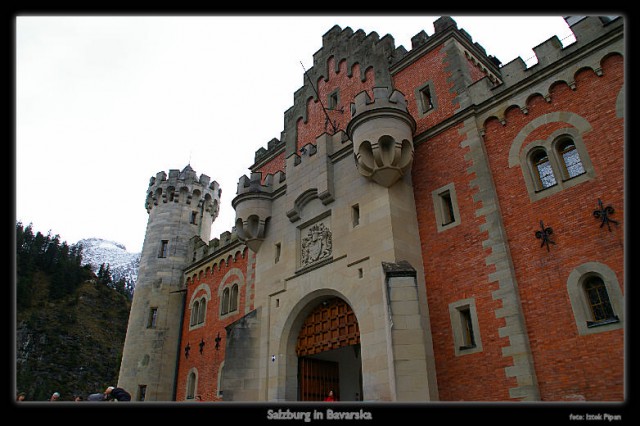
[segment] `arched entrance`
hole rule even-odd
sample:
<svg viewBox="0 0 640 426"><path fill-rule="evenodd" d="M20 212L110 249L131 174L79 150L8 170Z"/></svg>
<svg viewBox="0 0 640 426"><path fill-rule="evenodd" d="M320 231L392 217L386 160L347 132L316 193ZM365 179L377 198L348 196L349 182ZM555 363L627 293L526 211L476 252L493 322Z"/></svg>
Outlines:
<svg viewBox="0 0 640 426"><path fill-rule="evenodd" d="M360 354L360 335L357 319L349 304L336 296L321 302L310 312L301 327L296 344L296 354L298 358L298 401L322 401L331 389L337 399L341 401L357 401L362 400L362 380Z"/></svg>

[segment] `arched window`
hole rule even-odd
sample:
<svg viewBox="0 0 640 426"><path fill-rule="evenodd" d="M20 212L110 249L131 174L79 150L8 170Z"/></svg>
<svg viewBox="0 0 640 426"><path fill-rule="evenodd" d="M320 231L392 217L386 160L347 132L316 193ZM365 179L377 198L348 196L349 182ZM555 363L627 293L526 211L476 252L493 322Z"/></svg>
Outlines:
<svg viewBox="0 0 640 426"><path fill-rule="evenodd" d="M200 301L200 303L198 315L198 324L204 323L206 310L206 305L207 303L205 298L203 297Z"/></svg>
<svg viewBox="0 0 640 426"><path fill-rule="evenodd" d="M522 167L524 181L531 200L536 201L558 193L566 189L593 179L596 175L580 130L572 127L564 127L556 130L549 134L546 139L534 140L527 144L521 151L519 155L519 161ZM510 164L516 161L510 154Z"/></svg>
<svg viewBox="0 0 640 426"><path fill-rule="evenodd" d="M229 288L225 288L223 291L222 300L221 310L221 314L224 315L228 313L229 311L230 296L230 292Z"/></svg>
<svg viewBox="0 0 640 426"><path fill-rule="evenodd" d="M624 324L624 297L621 287L613 270L606 265L596 262L589 262L577 266L570 274L567 281L567 289L578 333L584 335L606 332L623 328Z"/></svg>
<svg viewBox="0 0 640 426"><path fill-rule="evenodd" d="M531 154L531 160L537 183L537 189L540 190L548 188L555 185L557 183L549 157L543 148L535 149Z"/></svg>
<svg viewBox="0 0 640 426"><path fill-rule="evenodd" d="M605 284L599 276L591 276L584 280L583 287L591 316L591 321L587 320L587 326L590 327L618 321L618 317L614 313Z"/></svg>
<svg viewBox="0 0 640 426"><path fill-rule="evenodd" d="M238 284L234 284L231 289L230 296L230 302L229 311L232 312L236 311L238 308Z"/></svg>
<svg viewBox="0 0 640 426"><path fill-rule="evenodd" d="M188 376L187 379L186 395L186 399L194 399L196 392L196 381L197 383L196 373L193 371L191 371Z"/></svg>
<svg viewBox="0 0 640 426"><path fill-rule="evenodd" d="M193 303L193 304L191 312L190 325L192 326L198 324L199 310L200 303L201 302L197 301Z"/></svg>
<svg viewBox="0 0 640 426"><path fill-rule="evenodd" d="M570 138L562 139L557 145L558 156L562 161L560 162L563 174L565 179L570 179L585 173L585 171L579 154L575 144Z"/></svg>

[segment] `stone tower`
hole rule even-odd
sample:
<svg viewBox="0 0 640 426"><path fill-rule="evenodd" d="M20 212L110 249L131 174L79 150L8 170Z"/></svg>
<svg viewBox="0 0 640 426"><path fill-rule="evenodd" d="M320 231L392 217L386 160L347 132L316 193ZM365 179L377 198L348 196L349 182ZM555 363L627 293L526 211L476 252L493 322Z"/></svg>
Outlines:
<svg viewBox="0 0 640 426"><path fill-rule="evenodd" d="M212 223L219 211L220 193L219 184L203 174L199 177L189 164L182 171L175 169L169 171L169 176L163 171L150 179L145 206L149 215L141 256L138 278L132 303L119 376L118 385L131 392L133 400L160 401L170 401L174 399L175 378L183 311L184 286L183 281L183 270L190 261L188 254L188 246L190 238L197 236L209 242Z"/></svg>

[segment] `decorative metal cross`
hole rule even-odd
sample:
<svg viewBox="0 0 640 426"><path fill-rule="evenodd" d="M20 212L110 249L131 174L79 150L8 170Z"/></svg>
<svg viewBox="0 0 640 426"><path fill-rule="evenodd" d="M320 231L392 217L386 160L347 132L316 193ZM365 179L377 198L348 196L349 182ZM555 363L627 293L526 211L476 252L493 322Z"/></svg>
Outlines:
<svg viewBox="0 0 640 426"><path fill-rule="evenodd" d="M219 333L218 333L216 338L214 339L215 341L215 349L218 350L219 350L220 342L222 340Z"/></svg>
<svg viewBox="0 0 640 426"><path fill-rule="evenodd" d="M201 355L203 353L203 349L205 345L205 343L203 339L201 339L201 342L199 344L199 351Z"/></svg>
<svg viewBox="0 0 640 426"><path fill-rule="evenodd" d="M603 207L603 204L600 198L599 200L598 198L599 210L593 210L593 216L601 220L600 229L606 223L609 231L611 232L610 222L614 223L617 227L618 224L619 223L608 216L614 213L614 208L610 205Z"/></svg>
<svg viewBox="0 0 640 426"><path fill-rule="evenodd" d="M546 227L546 229L542 220L540 220L541 231L536 231L535 234L536 238L542 240L541 246L542 248L545 244L547 247L547 251L549 251L549 244L553 244L555 245L556 243L550 239L550 235L552 235L553 231L551 227Z"/></svg>
<svg viewBox="0 0 640 426"><path fill-rule="evenodd" d="M185 358L188 358L189 357L189 353L191 348L189 343L188 342L184 349L185 354Z"/></svg>

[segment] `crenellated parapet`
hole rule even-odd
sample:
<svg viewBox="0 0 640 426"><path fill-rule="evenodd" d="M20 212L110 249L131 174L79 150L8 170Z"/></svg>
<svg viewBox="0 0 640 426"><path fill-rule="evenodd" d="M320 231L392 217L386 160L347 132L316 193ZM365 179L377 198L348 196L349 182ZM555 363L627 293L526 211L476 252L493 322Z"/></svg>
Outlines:
<svg viewBox="0 0 640 426"><path fill-rule="evenodd" d="M346 134L342 130L332 134L324 133L316 138L315 143L309 143L300 149L300 154L290 155L286 160L286 168L288 180L287 187L287 216L291 222L296 222L302 217L304 206L314 199L319 199L324 206L333 202L335 198L334 179L334 161L351 145ZM308 179L311 175L314 179Z"/></svg>
<svg viewBox="0 0 640 426"><path fill-rule="evenodd" d="M500 72L502 84L496 85L486 77L469 86L468 94L474 104L479 105L487 101L504 98L503 102L494 103L492 109L483 113L478 119L482 122L491 117L496 117L504 124L504 116L506 111L515 106L524 113L528 112L527 102L534 95L542 95L549 103L551 99L550 89L560 81L575 90L575 75L585 69L591 69L597 75L602 75L601 61L612 54L625 55L623 27L624 23L621 17L613 20L596 16L586 16L569 26L577 41L565 47L557 36L553 36L537 46L532 47L538 62L528 68L523 59L519 57L501 67Z"/></svg>
<svg viewBox="0 0 640 426"><path fill-rule="evenodd" d="M183 203L188 205L192 205L194 210L208 213L213 220L218 216L219 210L221 191L219 185L216 181L211 181L209 176L202 174L198 177L195 171L188 164L182 171L175 169L170 169L168 177L165 171L158 172L155 177L151 177L150 180L146 198L145 207L148 213L157 205L171 203Z"/></svg>
<svg viewBox="0 0 640 426"><path fill-rule="evenodd" d="M262 173L251 173L250 178L245 175L240 178L238 184L236 197L232 201L232 205L236 212L235 228L238 239L249 247L252 251L257 252L265 236L266 225L271 216L272 201L280 188L284 188L284 172L278 172L274 175L268 175L262 184Z"/></svg>
<svg viewBox="0 0 640 426"><path fill-rule="evenodd" d="M294 93L294 105L285 112L284 119L284 129L282 135L286 145L286 157L297 151L297 124L299 120L307 121L308 106L308 100L318 98L314 87L320 79L328 81L330 76L340 71L341 63L345 65L347 77L357 78L364 83L366 79L366 73L372 70L376 84L387 86L392 86L392 79L388 66L406 56L407 52L403 47L396 49L393 37L388 34L381 38L375 31L367 34L362 30L353 31L350 27L343 29L336 25L323 35L323 46L313 56L313 66L303 74L303 86ZM354 69L359 69L359 75L353 75ZM333 63L334 69L330 69L330 63ZM358 64L359 68L354 67Z"/></svg>
<svg viewBox="0 0 640 426"><path fill-rule="evenodd" d="M416 127L416 122L408 111L405 97L401 92L384 87L373 87L374 98L372 100L366 91L360 93L355 97L355 101L351 106L352 119L347 127L347 132L353 143L353 150L359 172L366 177L385 187L389 187L404 176L411 167L414 152L413 137Z"/></svg>

